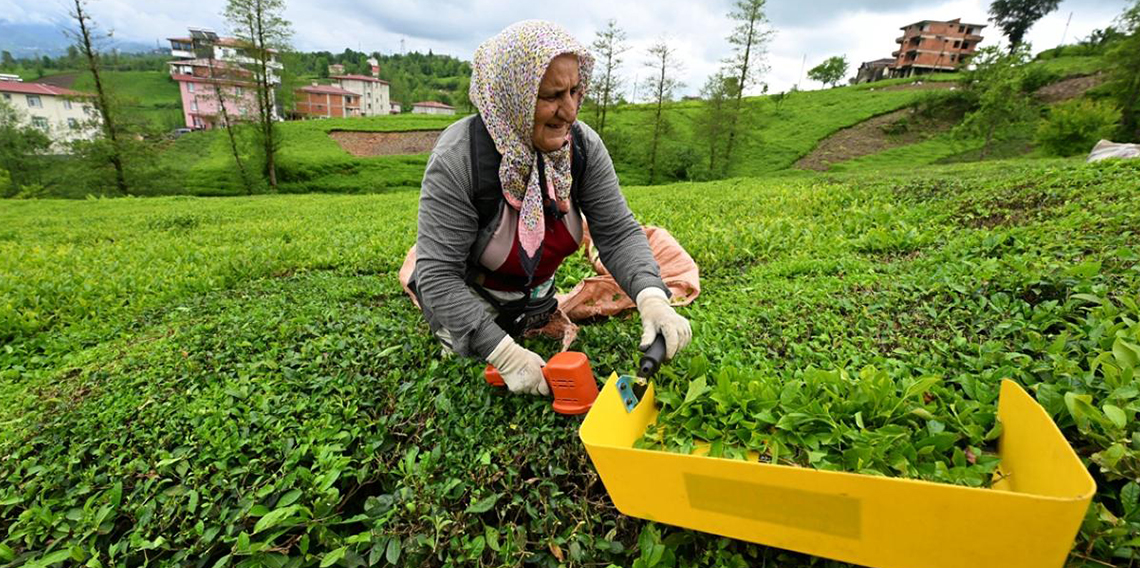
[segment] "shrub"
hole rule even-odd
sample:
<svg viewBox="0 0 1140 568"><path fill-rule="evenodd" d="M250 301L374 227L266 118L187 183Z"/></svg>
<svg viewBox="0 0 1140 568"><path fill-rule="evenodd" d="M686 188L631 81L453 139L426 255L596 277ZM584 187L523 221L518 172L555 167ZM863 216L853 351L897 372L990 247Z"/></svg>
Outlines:
<svg viewBox="0 0 1140 568"><path fill-rule="evenodd" d="M1116 108L1108 103L1079 99L1057 105L1050 110L1047 120L1040 125L1037 132L1036 143L1051 155L1068 156L1080 154L1088 151L1098 140L1110 136L1115 128L1119 114Z"/></svg>
<svg viewBox="0 0 1140 568"><path fill-rule="evenodd" d="M1027 66L1022 81L1022 91L1026 93L1031 94L1043 87L1056 82L1064 78L1055 70L1037 65Z"/></svg>

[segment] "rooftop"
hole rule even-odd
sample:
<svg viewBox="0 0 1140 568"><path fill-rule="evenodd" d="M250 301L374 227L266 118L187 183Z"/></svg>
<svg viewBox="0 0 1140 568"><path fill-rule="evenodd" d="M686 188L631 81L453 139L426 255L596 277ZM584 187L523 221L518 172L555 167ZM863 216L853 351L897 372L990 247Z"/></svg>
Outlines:
<svg viewBox="0 0 1140 568"><path fill-rule="evenodd" d="M904 30L910 27L928 23L951 24L977 28L983 28L987 26L984 24L978 24L962 23L959 18L954 18L956 19L946 21L934 20L922 20L899 28L900 30Z"/></svg>
<svg viewBox="0 0 1140 568"><path fill-rule="evenodd" d="M0 81L0 92L5 92L27 94L53 96L70 96L74 97L83 96L93 96L87 93L84 93L43 83L8 81Z"/></svg>
<svg viewBox="0 0 1140 568"><path fill-rule="evenodd" d="M389 84L389 82L373 77L361 75L349 74L347 75L334 75L330 77L331 79L344 80L351 80L371 82L376 82L384 84Z"/></svg>
<svg viewBox="0 0 1140 568"><path fill-rule="evenodd" d="M331 85L312 85L303 87L298 90L310 93L355 96L360 96L359 94Z"/></svg>
<svg viewBox="0 0 1140 568"><path fill-rule="evenodd" d="M448 109L454 110L454 107L446 104L434 101L423 101L419 102L413 103L412 107L430 107Z"/></svg>

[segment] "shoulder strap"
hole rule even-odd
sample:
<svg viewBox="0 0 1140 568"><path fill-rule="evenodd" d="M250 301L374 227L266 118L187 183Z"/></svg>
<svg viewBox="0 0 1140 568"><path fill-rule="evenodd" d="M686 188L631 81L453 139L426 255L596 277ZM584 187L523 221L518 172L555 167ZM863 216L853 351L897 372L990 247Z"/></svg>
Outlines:
<svg viewBox="0 0 1140 568"><path fill-rule="evenodd" d="M576 123L572 126L572 158L571 171L572 179L571 196L575 203L579 202L578 198L579 188L587 170L587 156L585 147L584 136L581 126Z"/></svg>
<svg viewBox="0 0 1140 568"><path fill-rule="evenodd" d="M469 126L470 149L473 189L473 201L478 214L480 230L489 225L499 211L502 201L502 191L498 173L501 155L497 150L481 116L475 115Z"/></svg>

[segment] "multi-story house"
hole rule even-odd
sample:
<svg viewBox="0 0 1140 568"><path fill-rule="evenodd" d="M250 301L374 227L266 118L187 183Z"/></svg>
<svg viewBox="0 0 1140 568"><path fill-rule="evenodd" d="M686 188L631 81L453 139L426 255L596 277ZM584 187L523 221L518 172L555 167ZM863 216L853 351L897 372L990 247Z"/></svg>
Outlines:
<svg viewBox="0 0 1140 568"><path fill-rule="evenodd" d="M391 110L389 95L389 83L378 78L360 75L338 75L331 77L340 88L356 93L361 96L360 111L361 116L373 116L390 114Z"/></svg>
<svg viewBox="0 0 1140 568"><path fill-rule="evenodd" d="M172 77L179 85L186 128L209 129L222 125L226 115L234 122L257 114L257 92L254 72L255 60L240 39L221 37L209 30L190 28L190 37L169 38L173 60L168 63ZM275 51L271 50L266 74L270 87L270 105L274 118L281 117L276 102L275 88L280 85L280 73L282 66Z"/></svg>
<svg viewBox="0 0 1140 568"><path fill-rule="evenodd" d="M25 122L44 131L53 140L53 151L65 151L68 143L77 140L89 140L97 136L100 122L98 114L91 100L92 95L46 84L22 82L18 80L0 80L0 99L17 110L18 116Z"/></svg>
<svg viewBox="0 0 1140 568"><path fill-rule="evenodd" d="M904 35L894 40L901 46L891 54L896 59L892 69L892 77L908 77L927 73L954 71L976 51L976 46L984 39L979 33L986 25L962 23L959 18L949 21L937 21L925 20L902 27Z"/></svg>
<svg viewBox="0 0 1140 568"><path fill-rule="evenodd" d="M446 104L434 101L425 101L421 102L417 102L412 105L412 114L432 114L455 115L455 108Z"/></svg>
<svg viewBox="0 0 1140 568"><path fill-rule="evenodd" d="M314 83L312 85L300 88L295 91L295 110L297 115L303 118L333 118L361 116L361 95L333 85L321 85Z"/></svg>

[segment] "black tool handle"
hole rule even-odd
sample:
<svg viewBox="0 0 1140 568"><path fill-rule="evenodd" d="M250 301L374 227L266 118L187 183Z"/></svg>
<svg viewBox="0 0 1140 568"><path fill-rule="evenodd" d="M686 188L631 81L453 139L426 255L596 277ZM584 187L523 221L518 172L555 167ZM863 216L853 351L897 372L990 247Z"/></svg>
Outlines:
<svg viewBox="0 0 1140 568"><path fill-rule="evenodd" d="M663 334L658 333L652 344L646 349L641 358L639 363L638 376L647 379L652 377L657 371L662 363L665 359L666 351L666 342Z"/></svg>

